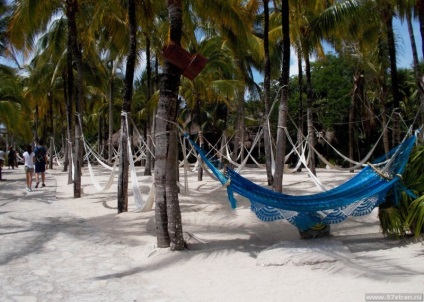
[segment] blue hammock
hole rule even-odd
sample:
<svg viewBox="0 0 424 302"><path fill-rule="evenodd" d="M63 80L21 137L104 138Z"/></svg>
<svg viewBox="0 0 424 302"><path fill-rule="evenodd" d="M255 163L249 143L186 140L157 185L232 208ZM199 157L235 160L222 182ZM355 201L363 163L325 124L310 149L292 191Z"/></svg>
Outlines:
<svg viewBox="0 0 424 302"><path fill-rule="evenodd" d="M405 141L385 155L379 158L363 169L351 179L341 185L330 190L315 194L296 196L276 192L260 186L243 177L232 169L224 165L217 159L209 155L203 150L186 135L185 135L204 161L221 183L226 186L228 197L232 207L235 208L237 204L233 193L235 192L249 199L251 203L251 209L262 221L272 221L284 218L303 232L318 224L332 224L341 222L349 216L361 216L369 214L373 209L384 201L389 190L396 187L406 166L410 153L416 141L415 135ZM384 175L374 166L381 165L387 160L383 170Z"/></svg>

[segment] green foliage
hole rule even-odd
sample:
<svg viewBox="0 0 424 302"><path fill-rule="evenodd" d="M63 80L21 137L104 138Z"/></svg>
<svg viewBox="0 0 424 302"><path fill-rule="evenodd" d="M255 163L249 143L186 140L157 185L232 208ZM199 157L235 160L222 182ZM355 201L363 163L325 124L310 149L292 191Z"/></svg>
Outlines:
<svg viewBox="0 0 424 302"><path fill-rule="evenodd" d="M405 172L403 177L405 185L413 191L421 194L424 193L424 146L422 145L416 147L412 153Z"/></svg>
<svg viewBox="0 0 424 302"><path fill-rule="evenodd" d="M380 221L381 230L382 229L384 234L390 237L394 237L398 238L400 236L404 236L407 230L405 227L405 220L399 208L395 207L391 207L385 208L379 210L378 216Z"/></svg>
<svg viewBox="0 0 424 302"><path fill-rule="evenodd" d="M416 199L412 202L410 206L410 210L407 218L406 219L406 223L410 228L413 234L417 237L424 231L424 195L422 195L422 196Z"/></svg>
<svg viewBox="0 0 424 302"><path fill-rule="evenodd" d="M388 201L392 200L391 205L387 207L381 206L379 212L380 224L383 234L396 237L405 236L408 232L412 233L415 237L419 237L423 233L424 227L424 146L421 145L414 148L411 155L403 176L403 184L411 193L403 192L398 196L399 200L397 204L393 202L394 196L393 194L389 195L387 199ZM414 194L417 198L410 196Z"/></svg>
<svg viewBox="0 0 424 302"><path fill-rule="evenodd" d="M324 57L311 64L311 72L312 78L314 103L313 101L314 122L319 126L316 128L322 128L326 130L338 130L347 133L347 128L342 129L335 129L338 125L346 123L349 117L350 97L353 84L353 69L344 58L333 54L329 54ZM303 79L304 83L302 89L299 89L298 76L292 76L290 83L290 89L289 112L292 118L297 118L299 111L299 100L300 94L302 94L303 106L303 115L306 110L306 80L304 75ZM277 87L272 89L279 89ZM342 126L337 127L342 128Z"/></svg>
<svg viewBox="0 0 424 302"><path fill-rule="evenodd" d="M333 129L334 124L345 122L349 113L350 101L350 97L353 81L353 76L352 67L342 57L338 57L332 54L328 54L325 58L312 63L312 78L314 94L316 100L314 104L314 111L316 114L318 122L323 125L323 129Z"/></svg>
<svg viewBox="0 0 424 302"><path fill-rule="evenodd" d="M27 140L31 139L31 130L28 123L26 121L31 119L31 113L26 103L24 102L22 93L23 89L21 78L17 75L13 69L7 66L0 64L0 124L6 127L9 134L15 137L21 137Z"/></svg>

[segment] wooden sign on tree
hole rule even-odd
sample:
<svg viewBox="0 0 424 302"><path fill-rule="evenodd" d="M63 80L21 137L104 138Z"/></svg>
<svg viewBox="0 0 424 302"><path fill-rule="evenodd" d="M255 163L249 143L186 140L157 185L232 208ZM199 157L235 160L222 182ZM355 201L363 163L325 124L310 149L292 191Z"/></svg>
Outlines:
<svg viewBox="0 0 424 302"><path fill-rule="evenodd" d="M163 47L163 56L170 62L181 70L183 76L191 80L193 80L204 68L208 60L205 57L198 53L194 54L191 54L180 46L171 41Z"/></svg>

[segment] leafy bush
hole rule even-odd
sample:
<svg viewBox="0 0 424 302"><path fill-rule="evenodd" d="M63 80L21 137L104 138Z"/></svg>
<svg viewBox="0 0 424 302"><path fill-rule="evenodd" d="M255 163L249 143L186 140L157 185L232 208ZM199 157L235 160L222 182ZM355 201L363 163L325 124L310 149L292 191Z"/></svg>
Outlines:
<svg viewBox="0 0 424 302"><path fill-rule="evenodd" d="M404 236L411 233L417 238L424 232L424 146L420 145L415 147L411 154L402 179L401 187L409 191L403 190L399 195L393 191L388 195L387 200L379 209L379 214L380 224L383 234L396 237Z"/></svg>

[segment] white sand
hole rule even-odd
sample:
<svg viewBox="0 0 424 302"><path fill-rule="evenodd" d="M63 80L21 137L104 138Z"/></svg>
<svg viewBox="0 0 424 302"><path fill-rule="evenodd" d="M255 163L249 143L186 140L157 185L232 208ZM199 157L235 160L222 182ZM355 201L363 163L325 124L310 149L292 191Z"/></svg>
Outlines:
<svg viewBox="0 0 424 302"><path fill-rule="evenodd" d="M366 301L365 295L369 293L424 293L424 246L413 238L396 241L386 239L380 233L376 210L366 217L348 219L342 223L331 226L331 237L309 240L301 240L296 228L285 221L261 222L250 210L248 200L236 195L239 206L236 210L231 209L224 189L208 193L212 189L217 188L220 184L206 175L203 182L197 182L197 174L189 172L189 194L180 198L183 226L189 249L178 253L156 248L154 210L144 213L136 213L130 188L129 211L118 215L116 207L117 200L116 179L112 188L102 193L97 193L92 184L87 169L83 169L83 198L73 199L73 185L67 185L67 175L57 167L52 172L57 182L57 200L76 216L82 217L125 247L125 255L110 255L110 257L123 257L123 261L132 261L136 268L131 272L122 272L123 276L136 274L153 286L166 293L162 300L183 301ZM305 172L295 174L285 174L284 179L285 192L292 194L305 194L319 191L308 178ZM353 174L327 170L318 170L318 177L327 187L335 186L349 178ZM136 167L143 196L147 198L152 177L142 176L144 168ZM248 169L241 174L260 184L265 185L264 170ZM109 172L97 167L96 174L105 183Z"/></svg>

